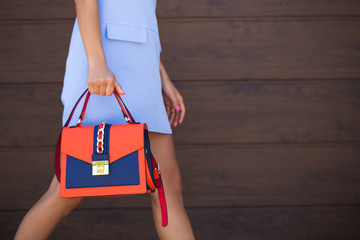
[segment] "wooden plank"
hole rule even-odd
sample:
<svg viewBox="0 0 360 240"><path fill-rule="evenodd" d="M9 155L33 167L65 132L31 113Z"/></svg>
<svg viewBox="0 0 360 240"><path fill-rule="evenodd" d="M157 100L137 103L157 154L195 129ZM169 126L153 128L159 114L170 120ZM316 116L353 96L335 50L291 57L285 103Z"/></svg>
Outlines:
<svg viewBox="0 0 360 240"><path fill-rule="evenodd" d="M355 0L347 1L342 0L324 1L298 0L269 0L265 1L261 0L230 0L219 0L215 1L201 0L195 1L187 0L179 1L167 1L165 2L159 1L158 6L158 16L163 17L253 17L276 16L306 16L323 15L327 16L336 15L359 15L360 11L360 2Z"/></svg>
<svg viewBox="0 0 360 240"><path fill-rule="evenodd" d="M353 18L314 18L304 19L300 18L239 20L235 19L201 19L179 20L164 19L159 23L162 47L162 59L171 78L175 80L207 80L242 79L248 80L259 79L307 79L360 78L360 31L356 31L360 23L360 18ZM62 82L65 68L66 57L73 23L68 21L58 22L9 22L0 24L1 35L0 39L3 43L1 48L0 69L2 73L0 83Z"/></svg>
<svg viewBox="0 0 360 240"><path fill-rule="evenodd" d="M75 6L74 1L52 0L53 1L41 0L36 0L31 2L24 0L15 0L11 1L0 1L0 19L23 19L21 20L30 19L56 19L75 18L76 14Z"/></svg>
<svg viewBox="0 0 360 240"><path fill-rule="evenodd" d="M55 146L62 127L61 123L62 111L61 98L60 100L61 89L61 85L44 85L38 84L30 85L3 85L0 91L0 104L2 111L0 120L3 137L0 141L2 146L12 146L16 147L25 146Z"/></svg>
<svg viewBox="0 0 360 240"><path fill-rule="evenodd" d="M225 146L221 145L213 146L177 146L177 154L182 174L185 205L191 207L281 206L316 205L356 205L360 203L360 167L359 163L360 155L360 144L338 145L333 144L325 145L255 145L251 146L243 145ZM2 161L7 163L0 170L0 189L7 193L0 196L0 210L29 209L46 190L54 173L53 160L55 149L18 149L4 149L0 151ZM149 197L141 196L135 197L99 198L86 199L80 208L90 209L117 208L125 208L129 207L144 208L150 207Z"/></svg>
<svg viewBox="0 0 360 240"><path fill-rule="evenodd" d="M186 119L181 127L174 133L177 143L193 144L200 143L297 143L352 141L358 142L360 138L360 97L360 83L357 79L353 81L290 81L286 82L278 81L197 83L178 84L180 90L184 96L187 112Z"/></svg>
<svg viewBox="0 0 360 240"><path fill-rule="evenodd" d="M158 1L157 6L157 15L159 18L180 17L250 17L255 16L259 17L264 16L314 16L323 15L327 16L350 15L360 15L360 10L359 0L342 0L322 1L300 0L269 0L265 1L257 0L244 0L240 1L234 0L219 0L210 2L206 0L191 1L191 0L175 0L171 1ZM0 19L55 19L74 18L76 14L75 11L75 6L73 1L68 1L54 0L50 2L45 0L38 0L30 2L25 0L14 0L12 1L2 1L0 4Z"/></svg>
<svg viewBox="0 0 360 240"><path fill-rule="evenodd" d="M304 19L284 18L286 19L216 20L211 19L197 20L170 20L160 22L160 28L162 47L162 58L172 79L188 80L259 79L267 80L284 79L308 79L319 78L323 79L340 78L358 78L360 74L360 31L356 31L360 23L360 18L310 18Z"/></svg>
<svg viewBox="0 0 360 240"><path fill-rule="evenodd" d="M344 81L291 81L287 82L277 81L269 82L265 81L251 82L232 81L199 83L200 82L176 83L184 97L187 108L187 113L184 123L173 131L177 144L222 143L294 143L354 141L360 142L360 85L360 80ZM2 110L0 121L2 137L0 141L0 147L15 147L24 146L28 147L55 146L61 128L62 108L60 97L61 85L55 84L37 84L35 85L2 85L0 92L0 106Z"/></svg>
<svg viewBox="0 0 360 240"><path fill-rule="evenodd" d="M306 239L327 240L358 240L360 236L360 207L299 207L297 208L251 208L189 209L188 213L197 239L219 239L236 240L240 239L257 240L274 240L285 239L302 240ZM107 239L157 239L152 220L151 210L139 210L132 209L128 210L73 211L66 219L62 221L50 238L54 240L79 238L84 239L100 240ZM12 239L24 212L0 212L0 223L1 227L0 234L0 239Z"/></svg>
<svg viewBox="0 0 360 240"><path fill-rule="evenodd" d="M26 83L49 82L62 82L63 80L66 61L72 28L72 24L68 21L58 22L42 22L4 22L0 23L0 39L2 43L0 47L1 54L0 63L0 71L3 73L0 78L0 83Z"/></svg>

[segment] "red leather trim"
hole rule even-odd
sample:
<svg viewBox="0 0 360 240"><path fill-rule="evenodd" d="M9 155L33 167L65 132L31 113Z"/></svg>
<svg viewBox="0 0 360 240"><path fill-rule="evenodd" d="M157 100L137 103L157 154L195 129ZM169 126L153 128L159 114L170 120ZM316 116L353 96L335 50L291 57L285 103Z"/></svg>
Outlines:
<svg viewBox="0 0 360 240"><path fill-rule="evenodd" d="M80 101L88 90L89 89L86 89L79 98L75 104L66 122L64 126L67 127L69 124L70 120L71 120L75 110Z"/></svg>
<svg viewBox="0 0 360 240"><path fill-rule="evenodd" d="M122 109L122 111L124 115L125 118L125 115L129 118L132 123L135 123L135 121L130 112L127 108L122 99L120 95L116 90L115 88L114 94L118 101Z"/></svg>
<svg viewBox="0 0 360 240"><path fill-rule="evenodd" d="M154 157L152 153L151 155L152 159L153 170L157 177L155 180L155 185L158 191L159 200L161 209L162 221L162 225L163 227L167 226L168 222L167 208L165 196L165 192L161 176L161 174L158 168L157 162L156 162Z"/></svg>
<svg viewBox="0 0 360 240"><path fill-rule="evenodd" d="M161 177L161 175L159 175L159 179L155 180L159 182L159 183L155 185L160 185L157 190L158 190L158 194L160 203L162 219L162 226L164 227L168 225L168 221L167 210L166 202L164 189Z"/></svg>
<svg viewBox="0 0 360 240"><path fill-rule="evenodd" d="M61 150L60 152L61 145L61 141L62 131L59 136L56 148L55 155L55 173L58 180L60 183L60 172L61 174L60 167L60 158Z"/></svg>

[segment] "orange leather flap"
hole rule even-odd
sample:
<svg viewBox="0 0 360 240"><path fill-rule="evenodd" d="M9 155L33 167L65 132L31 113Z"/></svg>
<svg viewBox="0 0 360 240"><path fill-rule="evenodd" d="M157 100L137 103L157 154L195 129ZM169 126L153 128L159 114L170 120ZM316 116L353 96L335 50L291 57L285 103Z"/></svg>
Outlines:
<svg viewBox="0 0 360 240"><path fill-rule="evenodd" d="M110 142L109 151L109 162L111 163L118 159L144 147L144 132L145 124L124 124L122 125L112 125L110 128L110 134L109 138ZM80 126L73 128L65 127L62 131L61 148L61 152L65 153L65 154L92 164L93 146L94 142L94 126Z"/></svg>
<svg viewBox="0 0 360 240"><path fill-rule="evenodd" d="M123 125L112 125L110 129L110 144L109 148L110 150L109 154L109 158L110 163L118 159L131 153L144 147L144 124L125 124Z"/></svg>

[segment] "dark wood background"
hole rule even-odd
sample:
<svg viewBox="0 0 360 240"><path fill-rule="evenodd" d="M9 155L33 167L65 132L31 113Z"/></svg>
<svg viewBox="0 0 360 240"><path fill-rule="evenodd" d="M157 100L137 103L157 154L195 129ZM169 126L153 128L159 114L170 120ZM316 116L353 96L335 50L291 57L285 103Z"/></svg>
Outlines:
<svg viewBox="0 0 360 240"><path fill-rule="evenodd" d="M162 47L162 59L170 76L184 96L188 111L184 124L175 130L174 136L183 178L184 198L197 239L316 239L339 240L360 239L360 0L313 1L309 0L196 0L159 0L157 9ZM46 190L53 175L53 160L55 144L61 127L62 108L60 95L69 41L75 15L74 1L13 0L0 2L0 85L1 126L0 151L0 239L12 239L19 223L26 212ZM59 225L50 239L156 239L149 199L143 197L88 199Z"/></svg>

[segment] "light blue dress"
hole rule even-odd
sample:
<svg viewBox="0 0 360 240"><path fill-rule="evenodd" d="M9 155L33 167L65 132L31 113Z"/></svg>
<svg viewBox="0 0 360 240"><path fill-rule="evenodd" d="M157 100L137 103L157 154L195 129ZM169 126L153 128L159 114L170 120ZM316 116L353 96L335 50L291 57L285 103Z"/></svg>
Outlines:
<svg viewBox="0 0 360 240"><path fill-rule="evenodd" d="M126 93L122 97L126 105L136 121L147 124L150 131L171 134L171 129L163 100L159 64L161 48L156 13L156 0L98 0L100 27L102 43L107 64ZM75 17L66 63L61 99L64 107L62 121L64 125L75 103L87 87L88 63L77 20ZM126 124L118 104L114 96L104 96L92 94L89 101L84 120L82 126L89 126L96 125L103 121L112 124ZM70 125L76 124L82 107L83 99L74 114Z"/></svg>

